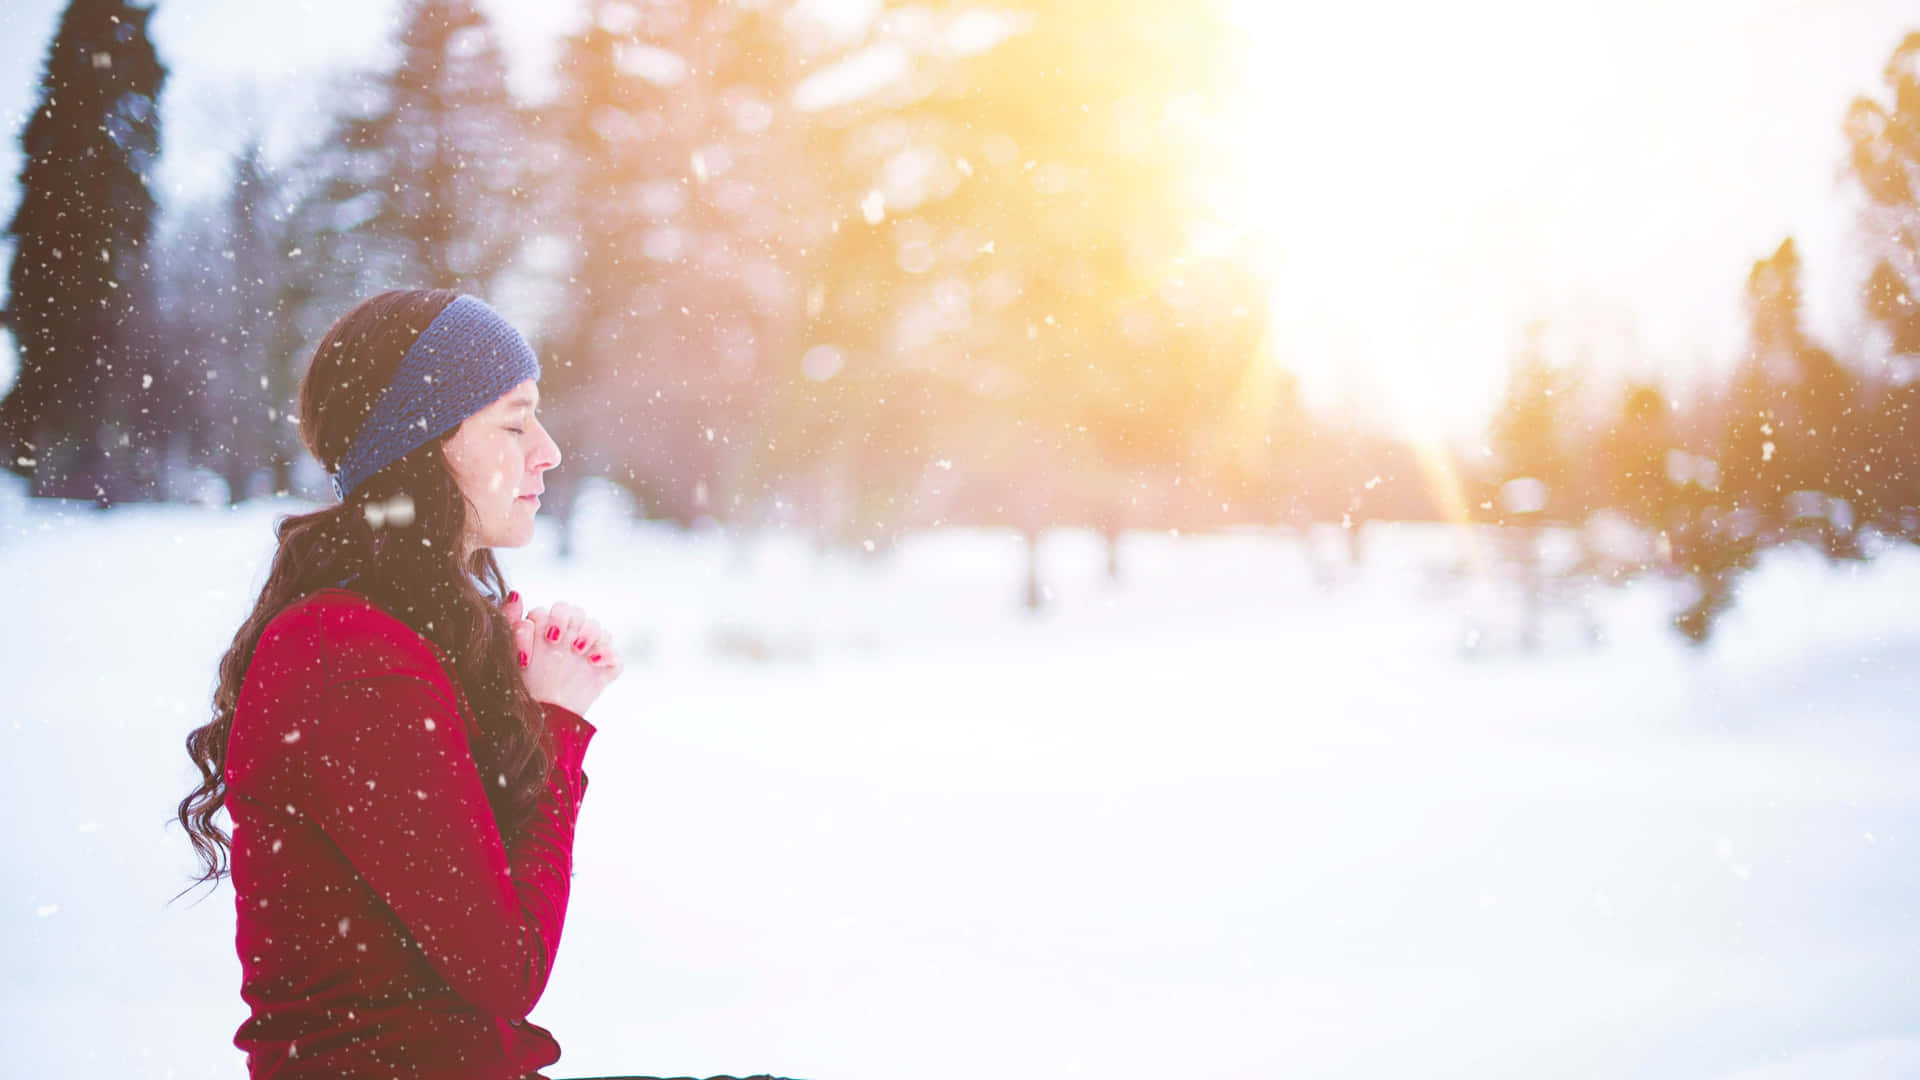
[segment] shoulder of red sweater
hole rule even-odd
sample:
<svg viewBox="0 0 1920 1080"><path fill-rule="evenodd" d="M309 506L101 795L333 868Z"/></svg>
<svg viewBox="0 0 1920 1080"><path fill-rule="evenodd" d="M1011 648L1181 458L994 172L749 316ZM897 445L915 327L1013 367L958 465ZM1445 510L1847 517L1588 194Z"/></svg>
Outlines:
<svg viewBox="0 0 1920 1080"><path fill-rule="evenodd" d="M404 622L359 593L328 587L295 601L268 622L255 655L257 663L264 655L320 672L328 683L388 675L411 675L437 682L449 681L435 647Z"/></svg>

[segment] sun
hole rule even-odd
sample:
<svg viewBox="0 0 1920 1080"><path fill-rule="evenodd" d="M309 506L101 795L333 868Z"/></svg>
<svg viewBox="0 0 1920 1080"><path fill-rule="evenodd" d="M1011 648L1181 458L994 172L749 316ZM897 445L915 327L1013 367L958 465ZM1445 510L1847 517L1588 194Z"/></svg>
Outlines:
<svg viewBox="0 0 1920 1080"><path fill-rule="evenodd" d="M1275 362L1296 372L1311 399L1355 407L1411 439L1429 441L1475 431L1496 399L1514 307L1506 237L1481 223L1499 218L1486 187L1514 133L1513 88L1500 82L1499 50L1512 44L1490 39L1472 20L1441 19L1425 4L1299 6L1264 0L1227 0L1242 46L1234 65L1238 89L1218 120L1228 176L1221 179L1230 216L1262 252L1262 272L1271 280Z"/></svg>

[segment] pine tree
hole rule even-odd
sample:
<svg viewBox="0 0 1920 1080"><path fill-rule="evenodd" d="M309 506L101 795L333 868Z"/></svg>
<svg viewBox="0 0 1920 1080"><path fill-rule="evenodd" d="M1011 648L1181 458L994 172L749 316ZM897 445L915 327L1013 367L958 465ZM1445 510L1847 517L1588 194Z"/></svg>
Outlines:
<svg viewBox="0 0 1920 1080"><path fill-rule="evenodd" d="M221 253L229 268L229 288L223 305L227 314L220 337L226 363L216 427L226 434L224 464L231 500L237 502L254 493L256 473L289 454L282 438L289 427L281 418L292 400L291 388L270 350L275 342L276 309L281 276L282 224L274 210L275 184L262 158L258 141L250 141L236 158L223 215L225 246Z"/></svg>
<svg viewBox="0 0 1920 1080"><path fill-rule="evenodd" d="M1755 263L1748 280L1749 348L1735 372L1719 458L1727 492L1736 507L1751 511L1763 528L1785 528L1798 516L1827 519L1826 507L1813 505L1822 497L1857 498L1849 459L1861 440L1860 380L1806 334L1803 325L1800 258L1790 237L1772 255Z"/></svg>
<svg viewBox="0 0 1920 1080"><path fill-rule="evenodd" d="M1920 377L1882 388L1867 415L1867 431L1861 456L1861 484L1860 519L1886 534L1920 545Z"/></svg>
<svg viewBox="0 0 1920 1080"><path fill-rule="evenodd" d="M791 102L804 70L785 28L790 0L707 5L593 3L586 26L563 45L559 97L540 115L541 160L555 159L543 186L541 232L560 239L568 254L565 297L549 345L555 363L551 397L576 430L591 431L573 478L604 469L636 492L651 514L682 521L745 510L757 453L770 440L786 455L795 445L766 427L772 370L794 365L802 298L797 267L816 230L805 151L806 120ZM646 419L630 426L590 422L615 410ZM569 481L555 473L556 509L564 513ZM756 494L777 478L763 473Z"/></svg>
<svg viewBox="0 0 1920 1080"><path fill-rule="evenodd" d="M6 469L31 478L34 495L93 499L100 504L157 494L157 441L166 419L152 406L164 397L149 393L156 374L148 259L155 207L148 176L160 149L157 99L167 74L146 34L152 9L134 7L121 0L72 0L63 15L43 71L41 100L22 132L21 202L8 230L16 242L9 275L10 321L21 359L18 378L0 407L0 447Z"/></svg>
<svg viewBox="0 0 1920 1080"><path fill-rule="evenodd" d="M1176 278L1214 273L1181 261L1204 214L1193 187L1207 171L1205 158L1172 117L1183 106L1201 110L1225 92L1224 66L1192 62L1230 51L1224 3L1168 5L1152 0L1018 0L996 6L1001 40L964 55L940 46L940 24L970 5L940 2L897 19L898 48L926 50L896 86L823 113L823 129L838 129L820 154L839 170L837 221L809 297L809 342L845 353L841 444L857 476L867 460L916 484L937 460L951 463L944 483L969 490L957 513L1031 529L1098 513L1096 483L1129 467L1141 478L1190 466L1197 447L1235 442L1153 421L1154 392L1172 381L1193 385L1229 368L1235 383L1257 363L1258 319L1241 319L1219 337L1154 329L1169 309ZM880 401L909 418L900 426L872 423L865 401Z"/></svg>
<svg viewBox="0 0 1920 1080"><path fill-rule="evenodd" d="M554 329L543 344L552 361L542 378L542 410L551 420L578 434L568 449L571 465L548 476L546 501L560 525L560 550L570 550L570 509L580 478L627 465L641 454L616 455L611 438L617 427L639 427L642 439L655 433L654 424L612 425L607 414L625 404L654 412L659 403L634 401L635 360L646 332L641 313L652 305L636 302L651 284L644 236L655 220L644 195L653 166L650 135L665 95L663 90L621 63L634 41L630 5L599 1L588 5L587 24L564 40L557 70L560 93L534 116L538 184L544 196L531 226L539 236L556 238L568 256L563 276L567 283ZM639 492L645 505L657 508L663 500L650 490ZM618 474L637 490L646 487L634 477Z"/></svg>
<svg viewBox="0 0 1920 1080"><path fill-rule="evenodd" d="M1672 410L1660 388L1648 382L1632 381L1622 396L1618 417L1603 444L1600 465L1602 482L1609 504L1635 522L1654 531L1664 531L1672 524L1677 510L1677 489L1671 473L1672 457L1676 451Z"/></svg>
<svg viewBox="0 0 1920 1080"><path fill-rule="evenodd" d="M1887 63L1883 76L1891 92L1891 106L1869 97L1858 98L1847 112L1844 128L1851 147L1850 170L1866 196L1861 232L1875 265L1868 278L1865 300L1868 315L1889 333L1893 352L1920 356L1920 30L1907 35Z"/></svg>
<svg viewBox="0 0 1920 1080"><path fill-rule="evenodd" d="M385 178L389 195L372 227L400 244L414 284L488 294L518 251L523 235L519 214L526 200L522 114L508 91L504 58L492 26L471 0L410 0L403 16L400 63L388 77L386 109L380 118L393 172Z"/></svg>
<svg viewBox="0 0 1920 1080"><path fill-rule="evenodd" d="M1567 430L1572 380L1549 360L1545 347L1546 325L1537 321L1527 326L1522 346L1513 359L1503 399L1491 425L1491 445L1497 458L1499 482L1518 485L1506 489L1509 498L1521 498L1521 503L1500 508L1528 515L1567 516L1574 511L1569 496L1572 467Z"/></svg>
<svg viewBox="0 0 1920 1080"><path fill-rule="evenodd" d="M493 299L496 286L526 239L522 215L530 199L524 114L509 94L503 57L492 27L470 0L409 0L402 10L398 62L385 72L342 79L334 95L336 111L328 132L294 168L300 192L292 230L304 248L309 238L320 239L306 255L331 265L310 270L317 293L336 301L339 310L370 293L394 287L447 287Z"/></svg>

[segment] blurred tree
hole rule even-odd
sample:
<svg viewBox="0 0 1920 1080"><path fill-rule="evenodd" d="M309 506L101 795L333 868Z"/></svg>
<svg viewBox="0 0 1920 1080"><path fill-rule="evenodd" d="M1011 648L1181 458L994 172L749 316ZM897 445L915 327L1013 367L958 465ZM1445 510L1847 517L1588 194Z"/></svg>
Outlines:
<svg viewBox="0 0 1920 1080"><path fill-rule="evenodd" d="M1656 532L1668 530L1678 509L1676 483L1673 474L1677 466L1673 411L1660 387L1650 382L1630 381L1623 393L1617 419L1606 435L1599 452L1601 480L1607 503L1636 523Z"/></svg>
<svg viewBox="0 0 1920 1080"><path fill-rule="evenodd" d="M1808 337L1803 328L1799 256L1790 237L1768 258L1757 261L1748 278L1747 301L1751 325L1748 351L1736 368L1729 392L1719 458L1724 490L1736 508L1752 508L1763 530L1814 534L1836 556L1849 546L1852 514L1834 505L1832 499L1857 500L1853 461L1862 437L1861 381L1831 354Z"/></svg>
<svg viewBox="0 0 1920 1080"><path fill-rule="evenodd" d="M1504 516L1521 515L1530 520L1571 520L1578 510L1572 501L1573 460L1567 432L1569 396L1578 383L1572 374L1554 365L1545 352L1546 323L1534 320L1523 331L1523 341L1510 366L1506 388L1490 426L1490 444L1496 462L1496 483L1506 503L1495 503Z"/></svg>
<svg viewBox="0 0 1920 1080"><path fill-rule="evenodd" d="M221 475L233 503L258 492L276 431L268 419L269 381L265 376L267 336L258 330L266 285L278 272L272 186L255 139L250 138L232 162L231 183L221 203L177 207L169 217L174 223L156 242L156 291L164 317L169 352L180 357L187 376L180 381L188 402L176 460L184 459Z"/></svg>
<svg viewBox="0 0 1920 1080"><path fill-rule="evenodd" d="M263 161L258 141L249 141L235 160L224 211L231 279L225 339L231 377L225 378L219 429L227 435L225 472L232 501L272 491L274 470L284 477L292 453L285 437L292 427L284 421L293 397L285 368L270 352L275 342L274 324L284 248L280 234L284 226L275 208L275 184Z"/></svg>
<svg viewBox="0 0 1920 1080"><path fill-rule="evenodd" d="M1031 529L1074 520L1112 530L1113 505L1190 468L1203 491L1240 459L1250 440L1214 430L1225 419L1265 415L1272 402L1247 399L1249 385L1275 394L1278 379L1249 379L1249 369L1263 364L1264 295L1216 260L1193 258L1193 237L1204 210L1191 188L1207 162L1199 122L1228 90L1224 66L1207 61L1231 52L1225 4L1172 6L1144 1L1026 0L992 7L962 2L891 6L876 25L876 39L910 57L902 76L873 95L820 111L828 157L839 164L839 224L821 256L809 301L808 344L836 349L858 386L847 398L912 402L910 423L868 429L859 410L841 412L842 446L857 459L889 458L899 465L870 471L899 481L895 502L918 502L927 465L941 461L960 495L941 511ZM1248 422L1245 434L1264 449L1266 434ZM914 517L913 509L894 506L891 524Z"/></svg>
<svg viewBox="0 0 1920 1080"><path fill-rule="evenodd" d="M34 495L93 499L100 505L160 495L159 442L176 413L173 381L156 357L148 259L156 203L148 186L160 139L157 99L166 76L146 32L151 11L118 0L73 0L63 14L42 73L41 100L22 131L21 202L9 227L15 248L9 276L9 318L21 359L18 377L0 407L0 448L7 470L31 478Z"/></svg>
<svg viewBox="0 0 1920 1080"><path fill-rule="evenodd" d="M494 289L525 243L522 215L531 199L523 113L509 94L503 58L492 26L470 0L407 0L402 10L397 64L382 73L345 77L336 85L330 130L295 167L302 206L295 214L293 236L300 245L320 241L308 257L327 260L328 267L312 273L339 276L321 290L335 314L373 292L396 287L447 287L498 301Z"/></svg>
<svg viewBox="0 0 1920 1080"><path fill-rule="evenodd" d="M390 174L374 178L384 197L368 227L399 245L410 286L450 288L491 297L498 277L516 255L523 239L520 215L529 200L522 116L507 87L504 57L491 24L471 0L408 0L402 15L400 62L384 79L385 102L375 121L389 155Z"/></svg>
<svg viewBox="0 0 1920 1080"><path fill-rule="evenodd" d="M234 161L232 179L221 216L225 278L212 294L219 298L213 335L199 342L224 359L223 395L215 398L214 429L225 436L223 473L234 501L255 495L290 491L293 466L302 453L294 423L298 380L304 365L305 337L300 324L298 303L307 297L305 266L290 235L287 181L266 165L257 137L248 141Z"/></svg>
<svg viewBox="0 0 1920 1080"><path fill-rule="evenodd" d="M1910 377L1881 389L1867 413L1867 428L1860 457L1860 525L1870 524L1886 535L1920 544L1920 378Z"/></svg>
<svg viewBox="0 0 1920 1080"><path fill-rule="evenodd" d="M566 448L567 467L547 475L545 500L560 528L559 543L562 553L572 550L571 512L581 479L612 472L617 427L609 414L628 407L651 419L658 405L624 392L637 373L628 370L643 342L632 301L650 282L643 235L664 189L648 190L649 148L664 91L622 62L636 45L631 4L590 1L585 25L563 40L556 72L560 92L533 114L531 128L538 148L535 182L543 193L532 224L539 237L556 239L567 257L556 325L544 335L542 351L551 357L542 378L542 410L551 426L570 433ZM663 500L636 475L624 481L640 495L642 512L657 512ZM624 425L628 441L655 430L650 423Z"/></svg>
<svg viewBox="0 0 1920 1080"><path fill-rule="evenodd" d="M1490 442L1496 469L1493 503L1503 531L1508 562L1518 574L1524 614L1519 643L1528 651L1541 644L1548 587L1540 549L1540 528L1548 521L1574 521L1581 515L1574 494L1574 447L1569 431L1570 395L1577 383L1573 374L1554 365L1546 355L1546 323L1535 320L1524 329L1522 345L1514 357L1501 403L1491 421Z"/></svg>
<svg viewBox="0 0 1920 1080"><path fill-rule="evenodd" d="M1844 129L1851 148L1850 172L1866 196L1861 233L1873 263L1864 298L1868 316L1889 334L1893 352L1920 355L1920 30L1907 35L1891 56L1882 74L1890 92L1890 104L1864 96L1855 100L1846 114Z"/></svg>
<svg viewBox="0 0 1920 1080"><path fill-rule="evenodd" d="M1667 530L1673 563L1688 579L1694 596L1675 618L1676 627L1696 645L1709 641L1716 619L1733 603L1738 578L1769 545L1797 539L1814 543L1831 559L1863 557L1857 541L1858 508L1869 504L1864 486L1873 431L1860 379L1805 334L1802 315L1801 264L1794 241L1789 237L1770 255L1755 262L1748 279L1749 346L1717 404L1718 418L1706 424L1707 406L1700 407L1701 426L1716 429L1709 457L1683 456L1677 459L1685 474L1678 522Z"/></svg>
<svg viewBox="0 0 1920 1080"><path fill-rule="evenodd" d="M165 351L182 358L178 390L181 396L180 428L168 453L175 466L196 466L218 473L226 464L208 404L211 395L225 389L217 364L208 370L209 359L217 359L207 345L218 340L228 324L224 304L231 277L225 223L221 209L208 199L189 205L175 205L157 228L152 243L156 305L165 322L161 330Z"/></svg>
<svg viewBox="0 0 1920 1080"><path fill-rule="evenodd" d="M561 374L551 394L576 429L593 432L571 480L602 471L634 489L647 513L684 522L747 512L772 488L756 457L770 437L765 418L782 369L793 364L802 301L796 268L814 235L805 208L816 204L805 159L805 123L792 99L806 67L789 30L793 4L787 0L732 4L592 3L587 24L566 41L559 73L562 91L540 118L540 136L552 162L542 234L559 238L568 255L563 313L551 342ZM620 426L583 422L612 408L641 421Z"/></svg>

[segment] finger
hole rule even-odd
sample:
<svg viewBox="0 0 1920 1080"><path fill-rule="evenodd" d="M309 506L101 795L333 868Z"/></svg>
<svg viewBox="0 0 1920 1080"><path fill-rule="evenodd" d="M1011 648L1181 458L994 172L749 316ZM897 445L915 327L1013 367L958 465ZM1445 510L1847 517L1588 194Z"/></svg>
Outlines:
<svg viewBox="0 0 1920 1080"><path fill-rule="evenodd" d="M543 636L547 642L565 645L570 644L574 637L582 615L579 609L569 604L557 602L553 605L551 621Z"/></svg>
<svg viewBox="0 0 1920 1080"><path fill-rule="evenodd" d="M583 655L597 649L605 637L604 628L596 621L587 618L578 628L572 640L573 651Z"/></svg>
<svg viewBox="0 0 1920 1080"><path fill-rule="evenodd" d="M501 606L501 612L510 624L518 623L524 616L524 600L517 591L512 591Z"/></svg>
<svg viewBox="0 0 1920 1080"><path fill-rule="evenodd" d="M554 650L562 647L555 644L561 633L561 626L553 620L553 613L541 607L526 617L526 625L534 636L534 644L543 650Z"/></svg>
<svg viewBox="0 0 1920 1080"><path fill-rule="evenodd" d="M526 619L513 623L513 635L518 661L521 667L527 667L535 646L536 632L534 624Z"/></svg>

